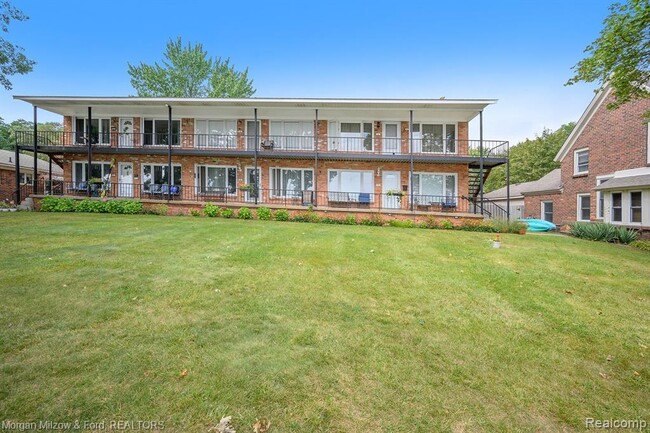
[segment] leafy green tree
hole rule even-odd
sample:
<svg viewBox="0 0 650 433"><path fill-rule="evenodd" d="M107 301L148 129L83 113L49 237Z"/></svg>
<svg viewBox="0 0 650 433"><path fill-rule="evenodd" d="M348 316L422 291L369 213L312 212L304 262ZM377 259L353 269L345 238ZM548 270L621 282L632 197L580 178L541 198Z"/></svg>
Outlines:
<svg viewBox="0 0 650 433"><path fill-rule="evenodd" d="M33 122L22 119L15 120L8 124L0 117L0 149L13 150L16 142L16 131L33 131ZM50 131L63 131L63 125L58 122L38 122L38 130L43 132Z"/></svg>
<svg viewBox="0 0 650 433"><path fill-rule="evenodd" d="M626 4L616 3L610 7L610 13L604 21L604 27L601 31L600 37L584 49L588 56L576 64L573 68L575 75L565 84L570 85L580 82L597 82L600 86L599 90L609 83L612 87L614 92L615 100L607 106L611 109L616 108L625 103L635 99L644 99L650 97L650 92L647 86L650 82L650 0L629 0Z"/></svg>
<svg viewBox="0 0 650 433"><path fill-rule="evenodd" d="M561 126L555 131L545 128L541 135L532 139L528 139L510 148L510 183L512 184L537 180L560 166L554 159L557 153L576 124L572 122ZM506 186L506 166L500 166L493 169L484 185L485 192L489 192Z"/></svg>
<svg viewBox="0 0 650 433"><path fill-rule="evenodd" d="M237 71L230 64L229 59L223 60L219 57L213 60L203 48L202 44L198 43L193 46L190 42L184 48L180 37L175 41L171 40L167 43L162 64L155 63L150 65L141 62L139 66L128 64L128 72L131 77L131 83L139 97L205 97L238 98L250 97L255 91L252 80L248 79L248 69Z"/></svg>
<svg viewBox="0 0 650 433"><path fill-rule="evenodd" d="M12 84L8 77L17 74L26 74L32 71L35 62L27 58L24 54L22 48L13 44L5 39L4 37L0 36L0 84L7 90L12 90ZM24 21L29 18L15 7L11 5L9 1L2 1L0 4L0 28L3 33L8 33L8 28L11 21Z"/></svg>

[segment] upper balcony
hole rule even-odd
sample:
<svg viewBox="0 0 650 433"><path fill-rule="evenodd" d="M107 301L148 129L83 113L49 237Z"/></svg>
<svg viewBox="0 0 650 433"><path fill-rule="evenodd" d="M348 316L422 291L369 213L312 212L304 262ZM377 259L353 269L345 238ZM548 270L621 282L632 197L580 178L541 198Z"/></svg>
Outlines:
<svg viewBox="0 0 650 433"><path fill-rule="evenodd" d="M171 137L172 153L178 155L252 156L256 153L261 157L288 158L356 159L369 160L377 159L400 161L407 160L412 156L420 161L466 162L482 157L493 163L503 163L508 153L508 142L497 140L470 140L415 133L412 138L404 137L380 137L369 134L345 134L334 136L325 134L317 136L275 135L266 134L248 135L239 133L223 134L180 134L154 133L129 133L107 132L87 135L83 133L42 131L37 133L38 151L46 153L85 153L90 143L94 153L166 154L170 147L168 143ZM26 149L33 147L35 134L31 131L17 131L16 135L17 145Z"/></svg>

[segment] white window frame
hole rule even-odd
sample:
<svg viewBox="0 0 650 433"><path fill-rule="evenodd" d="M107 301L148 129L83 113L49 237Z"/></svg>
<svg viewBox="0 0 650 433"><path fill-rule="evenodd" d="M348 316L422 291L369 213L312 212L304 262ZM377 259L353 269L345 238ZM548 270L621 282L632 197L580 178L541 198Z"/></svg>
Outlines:
<svg viewBox="0 0 650 433"><path fill-rule="evenodd" d="M194 121L195 147L210 147L234 149L237 149L237 119L217 118L196 118ZM234 122L234 133L212 133L209 129L209 122L224 122L224 130L228 122ZM199 122L206 122L207 132L200 132L198 128Z"/></svg>
<svg viewBox="0 0 650 433"><path fill-rule="evenodd" d="M155 139L157 137L156 128L156 122L161 121L168 123L169 119L168 118L154 117L143 117L141 120L141 129L142 143L145 147L150 146L167 146L167 143L157 143ZM174 146L181 147L182 125L182 120L177 118L172 118L172 132L173 130L173 123L178 121L178 143L172 145ZM145 121L153 121L152 126L153 132L149 133L145 132ZM144 144L144 139L147 134L152 134L151 144Z"/></svg>
<svg viewBox="0 0 650 433"><path fill-rule="evenodd" d="M418 194L416 194L415 200L417 200L418 196L423 196L434 195L428 194L423 194L421 186L422 180L422 175L439 175L443 176L443 193L440 197L445 199L449 197L453 197L457 201L458 193L458 173L440 172L413 172L414 177L418 174L420 180L420 184L418 186ZM447 191L446 176L454 176L454 186L455 192L453 195L449 195ZM409 192L411 189L411 176L409 176Z"/></svg>
<svg viewBox="0 0 650 433"><path fill-rule="evenodd" d="M329 150L347 152L354 152L371 153L375 151L374 122L369 120L344 119L342 120L330 120L328 123L328 146ZM364 124L371 124L371 130L370 134L371 142L371 149L366 149L364 146L362 141L361 149L356 149L352 150L346 149L340 149L342 136L341 127L341 123L360 124L360 134L365 134L364 129ZM359 140L365 140L365 137L359 137ZM351 170L355 172L360 170ZM332 130L334 126L334 132Z"/></svg>
<svg viewBox="0 0 650 433"><path fill-rule="evenodd" d="M314 121L304 120L269 120L269 139L274 141L274 149L295 150L314 150L314 144L315 130ZM304 128L303 131L303 135L289 135L286 131L286 123L290 123L311 124L311 135L304 135ZM300 145L297 147L293 146L289 147L287 142L294 138L300 138ZM280 124L281 134L273 134L273 123Z"/></svg>
<svg viewBox="0 0 650 433"><path fill-rule="evenodd" d="M86 182L90 179L76 179L76 164L81 164L85 167L82 170L82 177L87 177L87 169L86 167L89 161L85 160L74 160L72 163L72 181L76 184L82 182ZM105 164L110 166L111 162L109 161L99 161L93 160L90 165L102 165L102 180L106 181L110 181L110 178L107 180L106 177L110 173L105 173L103 168Z"/></svg>
<svg viewBox="0 0 650 433"><path fill-rule="evenodd" d="M328 196L330 201L358 201L359 197L359 193L370 194L370 202L374 202L375 172L372 170L365 170L343 169L333 168L327 170L327 180ZM349 172L370 173L371 182L370 189L372 191L340 191L340 180L339 182L339 190L330 190L330 180L332 172L342 173L343 172ZM347 193L347 200L341 200L343 193Z"/></svg>
<svg viewBox="0 0 650 433"><path fill-rule="evenodd" d="M548 222L552 222L554 218L554 213L555 211L554 206L554 202L551 200L540 201L540 219L545 221L549 221L545 218L546 211L545 210L545 205L549 203L551 204L553 208L551 212L551 220Z"/></svg>
<svg viewBox="0 0 650 433"><path fill-rule="evenodd" d="M589 173L589 148L582 148L574 151L574 176L578 176L585 175ZM578 155L586 152L587 154L587 170L583 171L578 171Z"/></svg>
<svg viewBox="0 0 650 433"><path fill-rule="evenodd" d="M644 200L643 202L644 195L643 191L639 190L634 191L629 191L627 195L628 197L628 221L630 225L642 225L643 219L643 206ZM632 193L637 193L641 194L640 204L638 208L640 209L641 213L641 217L640 221L634 222L632 220L633 211L632 202Z"/></svg>
<svg viewBox="0 0 650 433"><path fill-rule="evenodd" d="M196 191L201 194L205 194L207 191L201 191L200 180L200 172L202 167L208 168L221 169L225 169L226 171L225 175L226 181L226 189L225 193L229 195L237 195L238 180L237 167L232 165L221 165L199 164L195 164L194 168L195 170L195 183ZM228 182L228 169L235 169L235 182L232 186L232 192L230 192L231 186Z"/></svg>
<svg viewBox="0 0 650 433"><path fill-rule="evenodd" d="M112 121L111 117L99 117L97 118L92 118L91 121L98 120L98 139L97 143L91 143L94 145L110 145L111 137L111 129ZM79 142L79 138L83 137L88 135L88 119L83 117L75 117L74 125L75 133L75 142L78 144L83 144ZM77 120L83 120L84 127L82 132L77 130ZM108 131L104 131L103 125L103 121L108 121ZM103 141L104 137L108 139L108 141ZM82 136L79 135L81 132Z"/></svg>
<svg viewBox="0 0 650 433"><path fill-rule="evenodd" d="M625 209L624 203L625 197L623 191L610 191L610 222L614 224L617 223L622 224L624 220L624 207ZM614 194L620 194L621 199L620 206L620 220L614 220L614 214L615 216L614 207Z"/></svg>
<svg viewBox="0 0 650 433"><path fill-rule="evenodd" d="M647 155L647 163L650 164L650 121L647 125L647 149L646 147Z"/></svg>
<svg viewBox="0 0 650 433"><path fill-rule="evenodd" d="M459 150L458 137L458 122L440 122L436 123L427 121L425 122L415 122L411 125L413 130L409 131L409 138L412 138L413 148L413 153L436 154L458 154ZM423 151L422 146L423 146L422 125L442 125L443 147L443 152L435 152ZM455 136L454 140L455 148L453 152L450 152L448 148L449 143L447 137L447 125L454 125L455 131ZM417 126L417 137L414 133Z"/></svg>
<svg viewBox="0 0 650 433"><path fill-rule="evenodd" d="M278 198L294 198L299 197L298 195L280 194L276 194L276 191L283 191L282 185L278 186L275 185L275 181L274 170L280 170L280 178L281 185L283 182L283 171L300 171L301 183L302 188L296 191L300 192L305 191L313 191L313 185L315 178L314 172L313 168L305 168L283 167L269 167L269 185L270 193L271 197ZM312 187L307 189L304 188L305 184L305 173L309 171L312 175Z"/></svg>
<svg viewBox="0 0 650 433"><path fill-rule="evenodd" d="M591 214L591 194L589 193L578 193L576 196L576 221L587 222L591 221L590 220ZM589 218L587 219L582 219L582 198L584 197L589 197L590 202L589 211Z"/></svg>
<svg viewBox="0 0 650 433"><path fill-rule="evenodd" d="M175 185L182 186L182 173L183 169L181 164L172 164L171 179L171 185ZM149 192L149 188L145 188L144 171L145 166L152 166L152 177L154 172L153 167L157 166L164 167L168 167L168 164L153 163L144 162L140 164L140 178L143 192ZM174 175L174 169L179 166L181 169L180 177L181 176L180 182L177 184L173 181L175 180ZM153 184L153 178L152 181L150 184Z"/></svg>
<svg viewBox="0 0 650 433"><path fill-rule="evenodd" d="M20 175L20 184L23 185L31 185L33 184L33 180L34 178L32 173L27 173L21 172Z"/></svg>
<svg viewBox="0 0 650 433"><path fill-rule="evenodd" d="M596 220L603 220L605 215L605 210L604 191L597 191L596 198ZM608 180L614 177L614 174L607 175L597 176L596 181L596 187L602 184ZM602 201L602 206L600 205Z"/></svg>

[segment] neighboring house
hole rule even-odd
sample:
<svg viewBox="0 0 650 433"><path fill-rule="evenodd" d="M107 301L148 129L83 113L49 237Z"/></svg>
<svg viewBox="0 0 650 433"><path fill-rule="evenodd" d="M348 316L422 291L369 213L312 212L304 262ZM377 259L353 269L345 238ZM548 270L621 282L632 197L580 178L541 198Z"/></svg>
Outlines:
<svg viewBox="0 0 650 433"><path fill-rule="evenodd" d="M0 150L0 201L13 201L17 190L16 181L16 166L15 151ZM34 179L34 160L32 156L20 154L19 160L20 166L20 184L23 190L28 191L31 186ZM38 178L42 180L49 179L49 169L50 165L48 161L37 159L37 168ZM56 164L52 164L52 176L53 180L63 180L63 169Z"/></svg>
<svg viewBox="0 0 650 433"><path fill-rule="evenodd" d="M474 201L480 196L481 174L485 178L492 167L507 163L508 142L469 139L469 123L495 100L298 99L266 98L236 99L108 97L40 97L18 96L14 98L63 116L64 132L37 134L38 151L55 157L62 162L64 170L64 194L152 199L174 199L179 204L199 201L222 202L228 205L264 205L303 208L312 205L322 210L340 211L357 210L411 213L482 213ZM19 147L30 150L34 142L33 133L17 134Z"/></svg>
<svg viewBox="0 0 650 433"><path fill-rule="evenodd" d="M638 228L650 229L650 145L648 120L642 115L650 109L650 100L639 100L628 103L615 110L607 110L608 103L613 101L612 89L608 85L604 90L597 93L554 159L561 164L561 192L547 193L541 190L530 190L524 193L526 214L541 215L543 206L553 206L553 222L562 225L578 221L601 221Z"/></svg>
<svg viewBox="0 0 650 433"><path fill-rule="evenodd" d="M554 222L554 209L553 200L548 198L561 192L561 171L558 167L538 180L510 185L510 219L527 218L539 218L550 222ZM508 192L506 187L504 187L484 195L485 198L495 205L505 209L508 201ZM536 196L540 199L540 205L525 207L525 195Z"/></svg>

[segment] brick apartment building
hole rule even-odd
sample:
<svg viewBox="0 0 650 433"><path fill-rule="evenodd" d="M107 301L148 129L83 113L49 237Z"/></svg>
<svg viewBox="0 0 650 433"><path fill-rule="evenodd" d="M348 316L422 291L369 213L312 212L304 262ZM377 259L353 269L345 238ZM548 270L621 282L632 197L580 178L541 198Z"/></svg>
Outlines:
<svg viewBox="0 0 650 433"><path fill-rule="evenodd" d="M508 142L469 137L469 122L475 119L482 123L483 110L496 100L293 99L271 98L230 99L103 97L47 97L15 96L33 106L62 116L64 132L17 133L19 149L32 150L52 156L63 168L64 181L60 189L51 193L75 196L96 196L173 202L175 206L207 201L235 207L260 205L300 209L311 206L319 210L415 214L480 215L484 210L480 203L482 182L493 167L507 162ZM48 193L36 184L32 193Z"/></svg>
<svg viewBox="0 0 650 433"><path fill-rule="evenodd" d="M7 202L15 201L17 188L16 179L15 152L6 150L0 150L0 201ZM23 194L29 192L34 180L34 160L31 156L25 155L21 155L20 160L20 175L19 184L23 190ZM63 180L63 171L58 165L54 164L50 165L48 161L37 159L37 168L38 177L42 182L49 177L51 167L52 173L52 177L54 181Z"/></svg>

